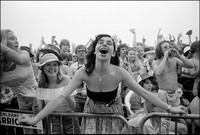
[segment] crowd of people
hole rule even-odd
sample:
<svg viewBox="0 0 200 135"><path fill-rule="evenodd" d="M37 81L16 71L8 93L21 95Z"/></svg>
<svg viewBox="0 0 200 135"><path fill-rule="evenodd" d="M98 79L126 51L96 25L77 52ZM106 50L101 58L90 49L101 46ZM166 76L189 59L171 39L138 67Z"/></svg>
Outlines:
<svg viewBox="0 0 200 135"><path fill-rule="evenodd" d="M200 49L198 37L195 42L191 40L192 31L191 30L186 33L189 39L189 43L183 43L181 39L182 33L178 35L177 39L169 34L169 38L165 38L161 33L161 29L159 29L155 45L149 46L145 43L146 39L143 37L142 42L137 41L135 28L130 30L133 35L133 43L129 45L121 40L119 37L106 34L100 34L88 40L86 44L75 45L67 39L62 39L59 44L55 36L52 36L51 42L46 44L42 36L40 44L35 53L29 46L20 46L14 32L8 29L1 30L1 31L1 84L1 108L15 108L25 110L33 111L36 117L30 117L25 114L18 118L18 122L23 124L34 125L41 120L45 118L52 122L52 132L60 134L62 127L63 133L70 134L94 134L113 133L117 134L124 133L136 133L134 129L137 129L142 118L149 113L154 112L166 112L174 114L199 114L199 51ZM81 112L99 114L115 114L122 115L128 122L132 130L127 129L120 120L116 119L111 120L106 118L102 119L62 116L61 120L59 116L48 117L54 112L65 113ZM144 124L144 134L158 134L158 118L151 118ZM173 119L161 118L161 129L164 135L166 132L175 133L175 122ZM178 119L177 130L178 134L188 134L190 130L189 128L190 122L182 119ZM34 134L38 130L26 129L24 133ZM199 122L195 121L196 127L200 127ZM63 126L59 125L63 122ZM98 123L102 123L100 127Z"/></svg>

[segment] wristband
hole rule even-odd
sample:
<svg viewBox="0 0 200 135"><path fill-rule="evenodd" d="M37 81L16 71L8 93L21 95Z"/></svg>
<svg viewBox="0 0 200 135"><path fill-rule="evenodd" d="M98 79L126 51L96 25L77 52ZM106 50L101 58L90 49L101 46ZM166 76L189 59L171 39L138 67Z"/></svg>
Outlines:
<svg viewBox="0 0 200 135"><path fill-rule="evenodd" d="M37 119L36 116L34 117L35 123L37 123Z"/></svg>
<svg viewBox="0 0 200 135"><path fill-rule="evenodd" d="M168 105L167 110L168 113L171 107L171 105Z"/></svg>
<svg viewBox="0 0 200 135"><path fill-rule="evenodd" d="M61 95L65 98L66 98L66 94L65 96L61 91Z"/></svg>

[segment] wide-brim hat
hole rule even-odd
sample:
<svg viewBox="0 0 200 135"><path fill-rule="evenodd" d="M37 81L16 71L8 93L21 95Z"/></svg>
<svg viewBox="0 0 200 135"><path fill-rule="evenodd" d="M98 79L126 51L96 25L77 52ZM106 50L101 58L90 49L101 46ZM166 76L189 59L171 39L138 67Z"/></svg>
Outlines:
<svg viewBox="0 0 200 135"><path fill-rule="evenodd" d="M149 79L154 79L156 77L152 76L151 76L147 73L144 73L140 74L137 78L137 82L139 83L144 80Z"/></svg>
<svg viewBox="0 0 200 135"><path fill-rule="evenodd" d="M40 60L40 62L36 64L40 67L41 67L45 65L45 64L49 62L56 61L60 64L60 61L56 55L52 53L46 53L48 54L44 54Z"/></svg>
<svg viewBox="0 0 200 135"><path fill-rule="evenodd" d="M48 48L42 48L40 51L44 53L44 54L51 53L55 54L58 58L61 62L62 61L62 57L59 55L61 54L56 51L52 49Z"/></svg>

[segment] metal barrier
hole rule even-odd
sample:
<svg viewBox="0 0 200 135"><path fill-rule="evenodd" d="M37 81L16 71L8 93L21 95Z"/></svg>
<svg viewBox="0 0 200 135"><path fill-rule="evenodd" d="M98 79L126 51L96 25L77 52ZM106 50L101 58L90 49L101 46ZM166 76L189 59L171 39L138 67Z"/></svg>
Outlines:
<svg viewBox="0 0 200 135"><path fill-rule="evenodd" d="M40 133L44 134L42 123L42 121L38 122L37 124L33 126L23 125L18 123L17 118L23 114L27 114L31 117L33 117L35 116L32 111L23 110L15 109L11 109L5 108L7 109L0 110L0 120L1 132L3 132L5 134L27 134L27 132L35 134Z"/></svg>
<svg viewBox="0 0 200 135"><path fill-rule="evenodd" d="M82 113L73 112L71 113L53 113L48 116L49 117L55 116L59 116L60 118L61 134L65 134L63 132L63 128L62 117L64 116L73 117L77 117L94 118L107 118L113 120L113 119L117 119L121 120L124 124L123 124L128 130L129 128L129 126L127 121L123 116L114 114L100 114ZM4 121L4 124L2 120L3 119L7 119L2 117L7 117L2 115L1 116L1 121L0 125L3 126L12 126L14 128L18 127L25 128L30 128L40 130L42 131L38 134L53 134L52 129L52 124L51 126L52 121L51 121L47 118L46 118L39 122L43 123L42 124L42 128L35 125L36 126L26 126L20 125L16 122L15 124L10 125ZM4 115L11 115L11 113L15 114L17 113L24 114L33 114L33 112L32 111L28 111L15 109L3 109L5 110L1 110L1 115L3 111L4 113ZM19 115L15 115L18 116L15 118L16 120ZM73 119L72 118L72 123L74 123ZM74 124L73 126L73 131L74 129ZM16 132L13 134L17 134ZM50 126L50 127L48 126L49 124Z"/></svg>
<svg viewBox="0 0 200 135"><path fill-rule="evenodd" d="M191 134L195 134L195 120L200 120L200 115L196 114L192 114L182 115L183 116L179 115L173 115L168 113L164 113L154 112L155 113L150 113L142 118L142 120L141 120L139 125L140 133L143 134L143 130L145 122L150 118L154 117L158 117L159 119L159 134L161 134L161 118L171 118L175 119L175 134L177 134L177 119L181 118L182 119L189 119L191 120L192 132Z"/></svg>

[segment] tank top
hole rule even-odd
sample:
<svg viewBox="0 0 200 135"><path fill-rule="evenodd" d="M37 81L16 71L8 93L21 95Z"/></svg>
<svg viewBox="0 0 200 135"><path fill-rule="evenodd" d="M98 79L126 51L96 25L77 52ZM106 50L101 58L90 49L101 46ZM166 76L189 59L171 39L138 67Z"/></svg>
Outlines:
<svg viewBox="0 0 200 135"><path fill-rule="evenodd" d="M88 89L88 87L86 87L87 89L87 96L94 101L105 103L107 104L113 101L114 101L117 96L118 87L114 90L113 91L105 92L94 92Z"/></svg>

